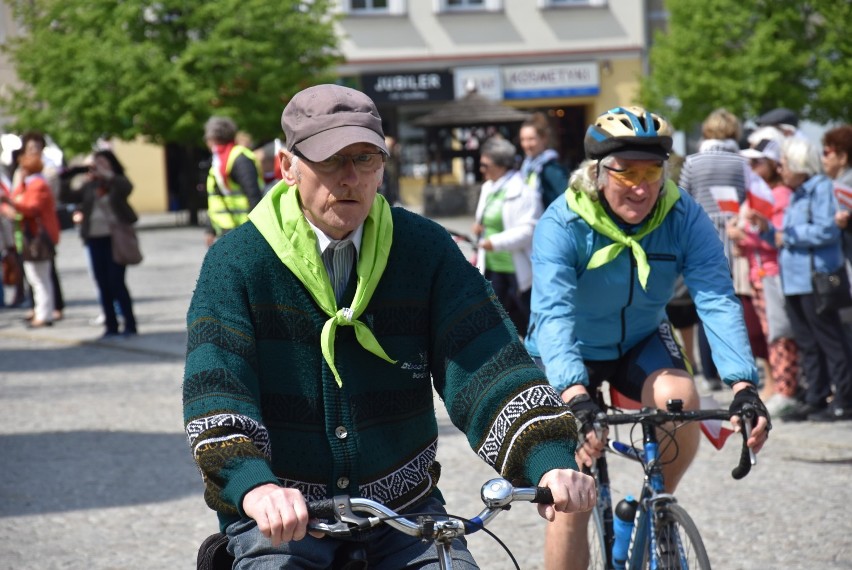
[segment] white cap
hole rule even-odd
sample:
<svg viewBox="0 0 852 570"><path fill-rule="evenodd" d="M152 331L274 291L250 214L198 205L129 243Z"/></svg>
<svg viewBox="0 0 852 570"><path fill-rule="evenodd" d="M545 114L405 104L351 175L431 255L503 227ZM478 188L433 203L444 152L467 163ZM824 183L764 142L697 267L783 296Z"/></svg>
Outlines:
<svg viewBox="0 0 852 570"><path fill-rule="evenodd" d="M741 155L747 158L767 158L772 160L777 163L780 163L781 157L781 150L780 146L775 140L767 139L762 139L753 148L745 149L739 152Z"/></svg>

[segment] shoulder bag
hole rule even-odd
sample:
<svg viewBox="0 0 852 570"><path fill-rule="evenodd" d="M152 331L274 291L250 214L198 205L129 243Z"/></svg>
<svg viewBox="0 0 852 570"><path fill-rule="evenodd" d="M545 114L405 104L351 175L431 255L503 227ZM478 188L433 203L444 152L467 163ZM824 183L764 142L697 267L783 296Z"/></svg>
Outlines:
<svg viewBox="0 0 852 570"><path fill-rule="evenodd" d="M33 262L51 260L55 255L55 246L39 219L36 219L37 230L34 235L29 228L29 224L24 223L22 257L24 261L29 261Z"/></svg>
<svg viewBox="0 0 852 570"><path fill-rule="evenodd" d="M852 306L852 292L850 292L850 283L846 268L845 263L833 272L818 272L813 270L813 257L811 257L812 267L812 283L816 314L820 315L831 312L835 312L843 308Z"/></svg>
<svg viewBox="0 0 852 570"><path fill-rule="evenodd" d="M813 248L810 249L811 278L815 308L817 315L838 311L843 308L852 306L852 292L845 262L844 260L838 269L831 272L819 272L815 270ZM812 218L809 203L808 220L811 224Z"/></svg>
<svg viewBox="0 0 852 570"><path fill-rule="evenodd" d="M21 268L16 258L16 254L8 253L2 257L2 283L5 285L16 285L21 280L22 276Z"/></svg>
<svg viewBox="0 0 852 570"><path fill-rule="evenodd" d="M134 228L131 224L115 223L111 223L110 229L113 261L120 265L135 265L141 263L143 256L140 249L137 236Z"/></svg>

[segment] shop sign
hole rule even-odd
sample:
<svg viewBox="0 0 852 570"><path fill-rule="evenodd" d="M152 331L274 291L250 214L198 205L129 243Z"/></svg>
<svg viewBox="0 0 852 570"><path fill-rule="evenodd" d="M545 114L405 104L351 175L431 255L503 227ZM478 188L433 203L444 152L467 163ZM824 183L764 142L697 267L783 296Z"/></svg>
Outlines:
<svg viewBox="0 0 852 570"><path fill-rule="evenodd" d="M437 71L430 72L387 74L366 74L362 76L362 83L363 91L373 99L376 104L438 101L448 101L453 99L453 76L451 72Z"/></svg>
<svg viewBox="0 0 852 570"><path fill-rule="evenodd" d="M503 96L503 88L501 72L499 66L484 66L480 67L454 68L455 94L455 98L459 99L465 96L471 86L476 88L477 93L488 99L498 101L502 100Z"/></svg>
<svg viewBox="0 0 852 570"><path fill-rule="evenodd" d="M595 95L600 93L598 66L596 62L587 62L583 63L551 64L508 66L503 68L504 99L526 99L564 97L573 97Z"/></svg>

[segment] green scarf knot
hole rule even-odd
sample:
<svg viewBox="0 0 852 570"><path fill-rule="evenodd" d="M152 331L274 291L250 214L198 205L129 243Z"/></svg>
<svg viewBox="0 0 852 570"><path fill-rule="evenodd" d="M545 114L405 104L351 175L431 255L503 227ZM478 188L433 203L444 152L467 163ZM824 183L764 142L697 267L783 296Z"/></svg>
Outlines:
<svg viewBox="0 0 852 570"><path fill-rule="evenodd" d="M600 202L592 199L586 192L569 188L566 197L569 208L579 215L595 231L609 238L615 242L594 252L587 266L588 270L598 268L615 259L625 248L629 248L636 261L638 278L643 290L646 290L650 269L646 254L638 241L660 226L668 213L680 197L680 190L674 182L667 180L652 214L635 235L627 235L607 213Z"/></svg>
<svg viewBox="0 0 852 570"><path fill-rule="evenodd" d="M356 269L357 275L356 291L350 307L338 308L331 282L320 257L315 233L304 217L298 195L298 187L289 187L283 182L279 182L250 213L249 217L280 259L304 285L316 303L329 318L323 325L320 341L323 356L334 376L338 386L342 388L342 380L334 362L335 352L334 340L337 326L354 326L357 341L364 349L389 362L396 363L385 352L370 329L358 319L367 307L386 266L392 242L393 226L389 204L380 194L376 196L364 225L361 247Z"/></svg>

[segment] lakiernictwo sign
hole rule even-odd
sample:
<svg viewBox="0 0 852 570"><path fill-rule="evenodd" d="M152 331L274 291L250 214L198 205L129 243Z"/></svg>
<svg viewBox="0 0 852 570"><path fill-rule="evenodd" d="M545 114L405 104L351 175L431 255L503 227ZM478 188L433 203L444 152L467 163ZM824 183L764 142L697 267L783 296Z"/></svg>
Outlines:
<svg viewBox="0 0 852 570"><path fill-rule="evenodd" d="M598 66L596 62L582 63L549 64L509 66L503 67L503 79L504 99L508 100L563 97L574 97L596 95L600 93Z"/></svg>
<svg viewBox="0 0 852 570"><path fill-rule="evenodd" d="M377 104L384 103L396 103L442 101L448 101L453 99L454 91L453 77L452 73L443 71L433 71L429 72L384 74L363 74L361 83L364 92L372 98Z"/></svg>

